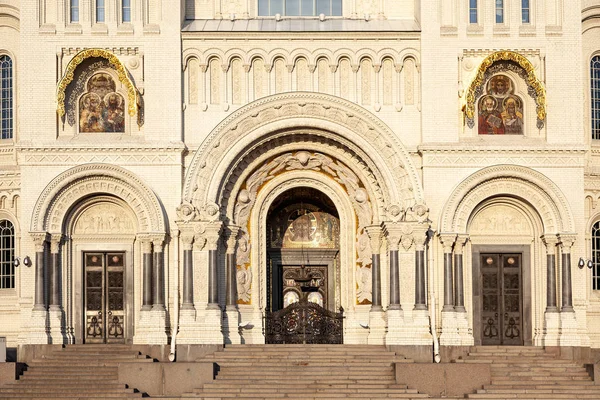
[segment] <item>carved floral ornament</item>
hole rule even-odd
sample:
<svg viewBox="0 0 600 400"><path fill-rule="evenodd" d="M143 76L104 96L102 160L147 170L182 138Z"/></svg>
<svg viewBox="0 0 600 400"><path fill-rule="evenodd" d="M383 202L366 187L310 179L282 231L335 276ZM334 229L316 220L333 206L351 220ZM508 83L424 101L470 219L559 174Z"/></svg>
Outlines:
<svg viewBox="0 0 600 400"><path fill-rule="evenodd" d="M131 117L135 116L138 111L140 100L138 92L129 76L129 72L117 57L112 53L106 50L97 48L83 50L76 54L69 63L64 74L57 87L57 112L60 118L64 117L66 112L65 107L65 102L66 90L70 83L74 80L77 67L85 60L89 58L102 58L107 60L117 73L119 80L126 88L128 96L128 112Z"/></svg>
<svg viewBox="0 0 600 400"><path fill-rule="evenodd" d="M527 58L518 53L510 51L501 51L493 53L484 59L479 67L474 80L469 87L466 96L465 114L466 114L467 125L471 128L474 126L475 104L482 93L482 89L489 77L486 73L493 66L498 63L503 61L517 64L520 70L520 74L527 84L529 93L534 99L536 103L537 125L539 129L543 128L546 117L546 92L542 82L536 76L534 67Z"/></svg>

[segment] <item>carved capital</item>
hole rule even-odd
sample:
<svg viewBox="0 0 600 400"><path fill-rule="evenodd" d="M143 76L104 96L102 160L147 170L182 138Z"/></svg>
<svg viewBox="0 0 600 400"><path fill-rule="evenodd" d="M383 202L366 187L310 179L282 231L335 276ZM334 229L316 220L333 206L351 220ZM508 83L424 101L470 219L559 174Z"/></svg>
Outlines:
<svg viewBox="0 0 600 400"><path fill-rule="evenodd" d="M290 65L286 65L287 71L290 73L292 73L294 69L294 65L292 64L288 64Z"/></svg>
<svg viewBox="0 0 600 400"><path fill-rule="evenodd" d="M415 242L415 246L417 251L421 251L425 249L425 244L427 241L427 232L429 228L429 226L424 224L415 224L413 230L413 234Z"/></svg>
<svg viewBox="0 0 600 400"><path fill-rule="evenodd" d="M558 239L556 235L543 235L541 238L546 248L546 251L547 255L555 255L556 253L556 246L558 242Z"/></svg>
<svg viewBox="0 0 600 400"><path fill-rule="evenodd" d="M229 69L229 64L223 64L222 63L221 68L224 73L227 73Z"/></svg>
<svg viewBox="0 0 600 400"><path fill-rule="evenodd" d="M213 222L215 223L210 223L206 225L206 230L205 237L207 242L208 250L217 250L219 241L221 236L222 223L218 222Z"/></svg>
<svg viewBox="0 0 600 400"><path fill-rule="evenodd" d="M192 245L194 241L194 232L192 231L185 231L180 234L183 250L192 250Z"/></svg>
<svg viewBox="0 0 600 400"><path fill-rule="evenodd" d="M251 69L251 65L249 64L244 64L243 67L243 69L245 73L249 73Z"/></svg>
<svg viewBox="0 0 600 400"><path fill-rule="evenodd" d="M391 251L395 251L399 250L400 242L402 238L403 232L402 227L397 224L389 224L389 223L385 225L385 229L387 233L387 239L390 252Z"/></svg>
<svg viewBox="0 0 600 400"><path fill-rule="evenodd" d="M456 240L455 250L455 254L463 254L464 249L469 239L470 238L468 234L458 234Z"/></svg>
<svg viewBox="0 0 600 400"><path fill-rule="evenodd" d="M161 252L163 251L164 243L164 238L154 238L152 242L153 246L154 252Z"/></svg>
<svg viewBox="0 0 600 400"><path fill-rule="evenodd" d="M44 244L48 239L49 236L47 232L31 232L30 234L34 243L36 252L43 252L44 250Z"/></svg>
<svg viewBox="0 0 600 400"><path fill-rule="evenodd" d="M574 233L565 233L563 234L559 234L558 237L563 254L564 253L570 253L572 247L578 236Z"/></svg>
<svg viewBox="0 0 600 400"><path fill-rule="evenodd" d="M141 247L141 250L143 254L148 254L152 252L152 248L151 246L152 242L150 240L146 239L141 239L140 243Z"/></svg>
<svg viewBox="0 0 600 400"><path fill-rule="evenodd" d="M337 65L329 65L329 70L330 68L331 73L335 73L337 71L338 67Z"/></svg>
<svg viewBox="0 0 600 400"><path fill-rule="evenodd" d="M403 64L396 64L395 63L394 68L397 73L400 73L401 72L403 68Z"/></svg>
<svg viewBox="0 0 600 400"><path fill-rule="evenodd" d="M199 68L202 73L206 73L208 68L208 65L206 64L201 64L200 63Z"/></svg>
<svg viewBox="0 0 600 400"><path fill-rule="evenodd" d="M63 242L64 238L65 237L61 234L52 234L50 238L51 249L51 253L59 253L61 243Z"/></svg>
<svg viewBox="0 0 600 400"><path fill-rule="evenodd" d="M236 249L238 237L241 228L238 226L232 225L228 225L225 230L225 235L227 247L227 254L234 254Z"/></svg>
<svg viewBox="0 0 600 400"><path fill-rule="evenodd" d="M381 247L383 238L383 228L379 225L372 225L370 226L366 226L365 229L370 240L371 249L373 254L380 254Z"/></svg>
<svg viewBox="0 0 600 400"><path fill-rule="evenodd" d="M456 240L457 236L457 234L453 233L439 233L438 237L443 248L443 252L446 253L452 253L452 248Z"/></svg>
<svg viewBox="0 0 600 400"><path fill-rule="evenodd" d="M317 66L313 64L309 64L311 65L308 65L308 69L310 73L314 73L316 69Z"/></svg>
<svg viewBox="0 0 600 400"><path fill-rule="evenodd" d="M351 67L352 72L357 73L359 70L360 69L360 65L356 64L352 64Z"/></svg>
<svg viewBox="0 0 600 400"><path fill-rule="evenodd" d="M381 69L381 64L374 64L373 66L375 73L379 73Z"/></svg>
<svg viewBox="0 0 600 400"><path fill-rule="evenodd" d="M205 236L201 234L195 234L193 240L193 250L195 251L199 251L204 250L205 246L206 246L207 240Z"/></svg>

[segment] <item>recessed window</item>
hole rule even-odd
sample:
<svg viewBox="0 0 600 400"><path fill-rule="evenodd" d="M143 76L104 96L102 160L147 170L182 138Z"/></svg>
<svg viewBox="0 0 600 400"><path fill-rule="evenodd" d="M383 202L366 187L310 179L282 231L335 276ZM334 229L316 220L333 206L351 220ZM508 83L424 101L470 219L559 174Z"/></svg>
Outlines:
<svg viewBox="0 0 600 400"><path fill-rule="evenodd" d="M11 289L15 287L15 268L14 264L15 250L15 236L13 224L7 220L0 220L0 289Z"/></svg>
<svg viewBox="0 0 600 400"><path fill-rule="evenodd" d="M477 0L469 0L469 23L473 24L477 24L478 22Z"/></svg>
<svg viewBox="0 0 600 400"><path fill-rule="evenodd" d="M260 16L274 16L278 14L286 16L317 16L321 14L328 16L342 16L342 0L259 0L258 6Z"/></svg>
<svg viewBox="0 0 600 400"><path fill-rule="evenodd" d="M600 290L600 221L594 224L592 228L592 278L592 286L593 290Z"/></svg>
<svg viewBox="0 0 600 400"><path fill-rule="evenodd" d="M131 22L131 0L122 0L122 22Z"/></svg>
<svg viewBox="0 0 600 400"><path fill-rule="evenodd" d="M99 23L104 23L105 21L105 0L96 0L96 22Z"/></svg>
<svg viewBox="0 0 600 400"><path fill-rule="evenodd" d="M529 24L530 22L530 1L528 0L522 0L522 23L525 24Z"/></svg>
<svg viewBox="0 0 600 400"><path fill-rule="evenodd" d="M0 55L0 102L1 134L0 139L13 139L13 72L12 59L7 55Z"/></svg>
<svg viewBox="0 0 600 400"><path fill-rule="evenodd" d="M591 99L591 129L592 139L596 140L600 139L600 56L594 56L591 61L590 70Z"/></svg>
<svg viewBox="0 0 600 400"><path fill-rule="evenodd" d="M504 0L495 0L495 20L497 24L503 24L504 22Z"/></svg>
<svg viewBox="0 0 600 400"><path fill-rule="evenodd" d="M71 23L75 23L79 22L79 0L70 0L70 21Z"/></svg>

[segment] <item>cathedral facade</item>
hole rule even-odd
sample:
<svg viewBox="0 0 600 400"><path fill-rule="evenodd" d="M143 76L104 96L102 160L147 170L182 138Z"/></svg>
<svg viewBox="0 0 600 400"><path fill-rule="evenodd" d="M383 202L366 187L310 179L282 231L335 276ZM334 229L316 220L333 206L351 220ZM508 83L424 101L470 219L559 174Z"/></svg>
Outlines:
<svg viewBox="0 0 600 400"><path fill-rule="evenodd" d="M299 321L272 317L301 304L316 305L314 313L344 315L337 329L342 343L430 346L513 345L600 347L600 28L600 2L593 0L446 0L189 0L169 3L163 0L0 0L1 139L0 144L0 331L11 347L48 344L123 343L146 345L204 345L274 343ZM313 327L317 341L328 329Z"/></svg>

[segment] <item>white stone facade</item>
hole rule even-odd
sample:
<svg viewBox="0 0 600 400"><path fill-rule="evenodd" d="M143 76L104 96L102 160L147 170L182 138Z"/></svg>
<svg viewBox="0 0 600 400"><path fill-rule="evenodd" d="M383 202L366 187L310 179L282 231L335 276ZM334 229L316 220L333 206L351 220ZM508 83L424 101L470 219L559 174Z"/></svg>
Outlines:
<svg viewBox="0 0 600 400"><path fill-rule="evenodd" d="M0 336L7 336L8 346L50 343L83 343L87 336L85 254L124 254L124 341L143 344L167 344L177 328L177 344L263 343L263 317L269 306L271 283L267 226L272 205L295 190L308 189L322 193L335 204L340 226L338 252L334 264L332 303L345 309L344 342L398 345L429 345L434 331L443 346L481 344L485 333L480 254L518 254L522 264L518 287L521 344L600 347L600 291L593 290L591 270L578 268L578 259L590 260L592 227L600 218L600 144L591 137L590 59L599 54L598 1L530 0L529 21L524 23L520 0L504 1L504 21L497 24L491 2L478 1L477 23L469 23L469 0L394 1L342 0L342 17L259 17L257 1L133 1L130 21L124 21L120 1L106 1L104 22L99 22L96 1L78 0L78 21L72 21L69 0L28 1L0 0L0 55L12 58L13 137L0 140L0 218L14 224L14 256L31 258L33 265L16 267L14 287L0 289ZM493 94L489 81L504 74L520 111L515 120L520 134L481 134L483 96ZM101 93L103 127L83 123L86 94ZM121 96L121 127L106 128L109 114L107 91ZM231 304L228 295L227 260L232 260L244 294ZM393 303L391 264L396 251L399 268L399 303ZM380 255L380 277L373 276L375 255ZM509 120L498 112L497 118L508 133ZM95 90L89 78L104 74ZM431 329L431 312L436 312L436 326ZM450 260L451 280L444 270Z"/></svg>

